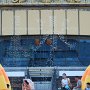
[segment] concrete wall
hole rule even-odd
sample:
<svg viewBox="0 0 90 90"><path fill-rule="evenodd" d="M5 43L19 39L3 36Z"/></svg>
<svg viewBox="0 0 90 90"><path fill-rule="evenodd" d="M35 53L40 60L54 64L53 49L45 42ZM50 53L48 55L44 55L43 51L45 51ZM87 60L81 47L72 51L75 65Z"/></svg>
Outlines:
<svg viewBox="0 0 90 90"><path fill-rule="evenodd" d="M28 10L22 9L13 9L7 10L4 9L0 10L0 35L31 35L50 34L73 35L90 35L90 24L89 26L90 22L90 10L72 9L63 9L51 10L53 9L47 10L38 10L32 9L34 10L26 9Z"/></svg>

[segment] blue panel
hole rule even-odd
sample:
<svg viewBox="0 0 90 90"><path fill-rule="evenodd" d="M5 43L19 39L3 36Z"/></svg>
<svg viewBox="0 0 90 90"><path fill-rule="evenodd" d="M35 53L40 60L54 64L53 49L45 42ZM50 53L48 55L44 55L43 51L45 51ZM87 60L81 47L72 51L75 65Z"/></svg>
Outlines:
<svg viewBox="0 0 90 90"><path fill-rule="evenodd" d="M28 59L24 58L3 58L4 60L3 59L4 63L6 63L5 67L6 66L12 66L14 67L19 66L23 66L21 65L26 66L30 65L29 64L29 59L27 58Z"/></svg>
<svg viewBox="0 0 90 90"><path fill-rule="evenodd" d="M55 61L54 65L55 63L55 66L59 65L57 66L81 66L82 65L78 59L79 58L56 58Z"/></svg>
<svg viewBox="0 0 90 90"><path fill-rule="evenodd" d="M50 54L50 52L37 52L34 54L35 58L49 58Z"/></svg>
<svg viewBox="0 0 90 90"><path fill-rule="evenodd" d="M79 54L75 51L57 51L59 52L55 52L55 57L58 58L66 58L64 57L68 58L73 57L71 58L76 57L77 57L77 54Z"/></svg>
<svg viewBox="0 0 90 90"><path fill-rule="evenodd" d="M27 67L28 66L86 66L90 64L90 37L87 38L82 36L84 38L80 38L80 41L76 35L74 38L68 39L68 38L64 40L59 38L58 36L52 36L54 37L47 35L49 36L6 36L0 37L0 62L2 65L10 67L10 66L14 67L18 66L22 67L23 66ZM45 41L48 37L49 38L52 40L52 44L51 45L47 45L45 42ZM39 45L40 46L35 45L35 39L39 38L41 43L42 41L43 43ZM68 35L67 37L69 37Z"/></svg>

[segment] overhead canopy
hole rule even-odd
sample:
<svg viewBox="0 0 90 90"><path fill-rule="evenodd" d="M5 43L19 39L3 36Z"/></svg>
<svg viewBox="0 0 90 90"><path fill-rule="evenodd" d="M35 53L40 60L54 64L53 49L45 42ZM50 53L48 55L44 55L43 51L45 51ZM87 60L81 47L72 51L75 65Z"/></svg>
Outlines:
<svg viewBox="0 0 90 90"><path fill-rule="evenodd" d="M25 77L25 72L21 71L14 71L10 72L6 72L9 77Z"/></svg>
<svg viewBox="0 0 90 90"><path fill-rule="evenodd" d="M59 71L59 76L62 76L63 73L66 73L67 76L82 76L84 73L84 71Z"/></svg>

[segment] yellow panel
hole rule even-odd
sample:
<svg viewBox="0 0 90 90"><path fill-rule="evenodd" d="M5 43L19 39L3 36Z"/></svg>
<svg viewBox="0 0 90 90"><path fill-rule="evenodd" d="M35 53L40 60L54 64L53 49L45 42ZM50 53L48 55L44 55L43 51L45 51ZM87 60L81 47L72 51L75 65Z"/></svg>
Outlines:
<svg viewBox="0 0 90 90"><path fill-rule="evenodd" d="M7 10L8 11L4 10L2 13L2 35L13 35L14 28L13 25L13 11Z"/></svg>
<svg viewBox="0 0 90 90"><path fill-rule="evenodd" d="M78 10L67 10L67 34L72 35L78 35Z"/></svg>
<svg viewBox="0 0 90 90"><path fill-rule="evenodd" d="M39 10L29 10L28 13L28 34L33 34L31 35L36 34L40 34L40 23L39 14Z"/></svg>
<svg viewBox="0 0 90 90"><path fill-rule="evenodd" d="M52 10L41 10L41 34L53 34L53 19Z"/></svg>
<svg viewBox="0 0 90 90"><path fill-rule="evenodd" d="M27 31L26 18L26 10L16 10L15 13L15 35L26 35Z"/></svg>
<svg viewBox="0 0 90 90"><path fill-rule="evenodd" d="M65 10L55 10L54 13L54 34L66 34L66 27L65 14Z"/></svg>
<svg viewBox="0 0 90 90"><path fill-rule="evenodd" d="M90 11L80 11L80 35L90 35Z"/></svg>

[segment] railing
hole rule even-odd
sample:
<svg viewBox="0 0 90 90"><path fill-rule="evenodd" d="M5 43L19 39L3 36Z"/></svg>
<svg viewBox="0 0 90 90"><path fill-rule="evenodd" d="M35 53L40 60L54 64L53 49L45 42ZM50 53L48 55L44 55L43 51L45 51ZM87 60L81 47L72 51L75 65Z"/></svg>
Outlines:
<svg viewBox="0 0 90 90"><path fill-rule="evenodd" d="M90 4L90 0L0 0L0 4L18 4L16 3L23 4Z"/></svg>

